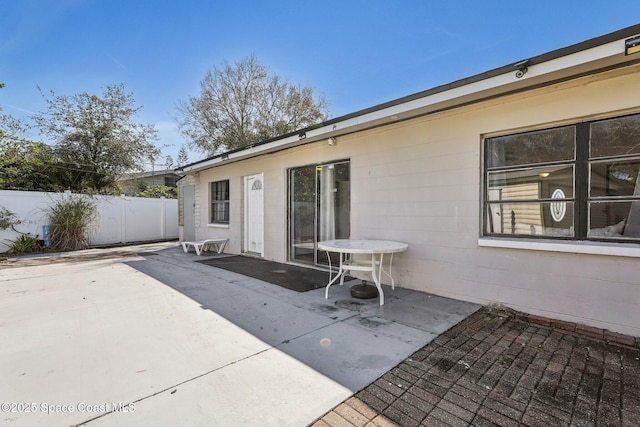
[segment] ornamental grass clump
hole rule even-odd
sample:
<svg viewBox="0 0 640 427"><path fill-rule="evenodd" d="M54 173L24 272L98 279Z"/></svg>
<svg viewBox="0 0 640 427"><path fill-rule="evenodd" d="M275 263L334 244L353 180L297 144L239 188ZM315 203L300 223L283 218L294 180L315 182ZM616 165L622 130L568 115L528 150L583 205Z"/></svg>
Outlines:
<svg viewBox="0 0 640 427"><path fill-rule="evenodd" d="M93 226L97 218L97 208L91 197L79 195L71 196L72 195L56 199L47 209L48 223L48 239L50 247L55 250L62 251L69 251L85 249L89 246L91 234L93 231Z"/></svg>

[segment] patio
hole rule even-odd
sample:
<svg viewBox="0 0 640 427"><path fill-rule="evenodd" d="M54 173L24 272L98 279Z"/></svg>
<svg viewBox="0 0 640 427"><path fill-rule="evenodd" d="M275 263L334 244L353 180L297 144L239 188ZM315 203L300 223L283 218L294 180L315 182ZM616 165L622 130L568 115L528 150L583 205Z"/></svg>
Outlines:
<svg viewBox="0 0 640 427"><path fill-rule="evenodd" d="M0 350L1 395L14 407L3 407L2 423L10 426L53 425L277 425L306 426L388 371L414 352L476 310L479 306L402 289L387 289L387 303L381 308L376 300L353 300L346 286L332 289L331 299L325 300L323 288L301 293L197 262L205 258L183 253L176 241L128 248L97 249L59 256L23 259L0 266L0 310L3 314L0 339L9 344Z"/></svg>
<svg viewBox="0 0 640 427"><path fill-rule="evenodd" d="M627 344L616 343L551 326L546 319L529 317L510 311L483 308L435 339L372 383L323 416L313 427L340 426L544 426L640 426L640 347L637 340L626 336Z"/></svg>
<svg viewBox="0 0 640 427"><path fill-rule="evenodd" d="M324 288L300 293L198 262L204 258L184 253L175 242L119 248L98 249L53 256L24 258L0 265L0 339L6 344L0 351L0 395L4 397L0 421L9 426L64 425L113 425L338 426L441 425L445 426L576 425L640 425L640 355L638 339L560 322L498 310L402 289L387 289L387 303L381 308L376 300L353 300L346 286L332 288L330 300L324 300Z"/></svg>

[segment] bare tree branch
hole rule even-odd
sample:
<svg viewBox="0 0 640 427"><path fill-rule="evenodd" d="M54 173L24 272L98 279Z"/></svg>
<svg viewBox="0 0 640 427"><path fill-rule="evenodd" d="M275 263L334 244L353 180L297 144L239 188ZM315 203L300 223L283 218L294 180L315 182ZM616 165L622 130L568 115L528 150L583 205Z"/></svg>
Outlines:
<svg viewBox="0 0 640 427"><path fill-rule="evenodd" d="M179 103L178 110L181 116L179 123L182 134L189 140L190 147L209 155L222 151L244 147L266 139L275 137L327 120L327 104L324 98L315 95L310 87L293 86L276 75L270 75L265 67L252 55L232 65L225 62L223 66L208 72L200 84L200 95L191 97L186 101Z"/></svg>

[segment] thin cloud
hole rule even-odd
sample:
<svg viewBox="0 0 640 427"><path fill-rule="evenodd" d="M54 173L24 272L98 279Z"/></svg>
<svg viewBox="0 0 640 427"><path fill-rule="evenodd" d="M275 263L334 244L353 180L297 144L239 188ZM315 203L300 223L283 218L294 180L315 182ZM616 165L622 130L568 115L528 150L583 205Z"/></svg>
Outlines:
<svg viewBox="0 0 640 427"><path fill-rule="evenodd" d="M63 17L84 4L86 0L64 0L44 2L39 0L24 0L11 4L3 5L3 33L0 37L0 52L17 51L34 45L51 31L55 31L55 26Z"/></svg>
<svg viewBox="0 0 640 427"><path fill-rule="evenodd" d="M3 104L3 107L7 107L13 109L26 113L31 114L31 115L36 114L36 112L29 110L16 106L9 104Z"/></svg>
<svg viewBox="0 0 640 427"><path fill-rule="evenodd" d="M178 129L178 127L176 123L171 121L159 121L155 123L155 128L160 131L172 133L179 134Z"/></svg>
<svg viewBox="0 0 640 427"><path fill-rule="evenodd" d="M125 70L128 71L127 67L124 65L119 61L111 55L109 54L107 54L107 57L116 64Z"/></svg>
<svg viewBox="0 0 640 427"><path fill-rule="evenodd" d="M177 125L175 122L167 121L158 121L153 124L155 128L158 132L158 138L161 148L167 148L172 147L177 148L181 146L184 142L184 140L180 133Z"/></svg>

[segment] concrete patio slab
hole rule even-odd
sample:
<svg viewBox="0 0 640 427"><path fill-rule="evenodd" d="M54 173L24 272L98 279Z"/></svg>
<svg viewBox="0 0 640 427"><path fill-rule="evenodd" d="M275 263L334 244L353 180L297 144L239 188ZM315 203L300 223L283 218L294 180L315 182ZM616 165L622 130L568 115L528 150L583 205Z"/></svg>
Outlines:
<svg viewBox="0 0 640 427"><path fill-rule="evenodd" d="M0 397L15 406L0 414L0 424L12 426L67 425L285 425L298 426L310 423L434 338L436 332L476 311L479 306L434 298L404 289L386 290L387 304L381 308L376 300L352 300L346 287L332 287L330 299L324 299L324 289L300 293L195 262L202 257L184 253L176 242L123 249L93 250L66 256L66 263L54 260L25 261L26 267L0 267L0 341L11 344L0 347ZM422 305L433 305L431 310L414 309L411 300Z"/></svg>
<svg viewBox="0 0 640 427"><path fill-rule="evenodd" d="M135 412L116 412L89 422L89 426L123 426L127 425L144 426L303 426L310 424L309 414L320 414L341 401L350 395L351 391L320 374L294 358L274 349L270 349L174 387L159 394L135 403Z"/></svg>
<svg viewBox="0 0 640 427"><path fill-rule="evenodd" d="M395 322L399 323L435 334L440 334L460 322L460 320L476 310L478 306L475 304L455 300L425 293L414 293L409 297L396 299L385 305L382 309L384 311L385 317Z"/></svg>
<svg viewBox="0 0 640 427"><path fill-rule="evenodd" d="M342 322L337 322L280 345L279 349L293 356L327 377L333 379L353 391L359 390L387 371L394 360L402 360L411 354L420 342L428 342L436 336L422 332L419 336L409 328L391 323L377 322L377 327L373 327L374 320L356 317ZM402 335L402 331L413 338L413 344L406 342ZM369 323L366 327L361 323ZM369 339L363 340L364 335Z"/></svg>
<svg viewBox="0 0 640 427"><path fill-rule="evenodd" d="M266 350L269 346L213 312L204 310L192 300L149 277L116 260L61 265L32 267L26 269L2 270L0 308L3 313L0 340L11 344L0 349L2 379L0 394L4 401L59 405L87 403L99 405L108 402L133 402L143 395L150 395L184 381ZM33 414L12 414L3 421L27 421L27 425L71 425L87 420L87 413L61 413L50 416L39 411Z"/></svg>

